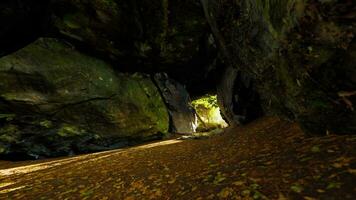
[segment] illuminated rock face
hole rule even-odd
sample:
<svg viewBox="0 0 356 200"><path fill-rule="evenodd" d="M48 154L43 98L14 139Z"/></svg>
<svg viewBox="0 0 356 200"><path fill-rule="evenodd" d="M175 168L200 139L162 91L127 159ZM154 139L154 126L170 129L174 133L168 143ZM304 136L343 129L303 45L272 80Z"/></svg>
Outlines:
<svg viewBox="0 0 356 200"><path fill-rule="evenodd" d="M197 132L206 131L217 128L224 128L228 126L228 125L224 120L221 115L220 110L217 104L217 96L215 95L207 95L203 97L193 101L192 104L193 106L196 111L198 123Z"/></svg>
<svg viewBox="0 0 356 200"><path fill-rule="evenodd" d="M122 74L114 72L110 65L100 60L79 53L70 46L55 39L44 39L36 40L38 41L13 54L0 59L0 121L1 125L0 132L0 154L10 154L14 153L43 156L51 156L111 148L125 145L131 140L139 141L162 137L168 130L169 122L167 110L156 87L148 76L137 74L132 75Z"/></svg>
<svg viewBox="0 0 356 200"><path fill-rule="evenodd" d="M191 104L191 100L189 94L183 85L174 80L169 78L166 73L159 73L154 76L154 79L161 93L164 100L169 111L170 118L171 124L171 132L174 133L188 133L186 134L195 133L197 125L197 121L194 110Z"/></svg>

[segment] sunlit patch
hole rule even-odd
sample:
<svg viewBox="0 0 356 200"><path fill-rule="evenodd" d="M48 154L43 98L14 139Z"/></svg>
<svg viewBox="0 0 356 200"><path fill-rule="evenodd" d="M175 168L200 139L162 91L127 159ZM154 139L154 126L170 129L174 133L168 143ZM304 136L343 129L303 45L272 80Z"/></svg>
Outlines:
<svg viewBox="0 0 356 200"><path fill-rule="evenodd" d="M32 172L49 168L64 164L68 163L76 159L72 158L70 159L66 159L58 161L54 161L38 164L30 165L19 167L12 168L0 170L0 177L3 176L8 176L18 174L24 174Z"/></svg>
<svg viewBox="0 0 356 200"><path fill-rule="evenodd" d="M154 147L167 145L174 144L182 142L183 141L175 140L166 140L168 141L164 141L151 144L140 146L132 149L145 149L152 148Z"/></svg>
<svg viewBox="0 0 356 200"><path fill-rule="evenodd" d="M165 141L149 144L131 148L127 149L119 149L108 151L101 152L79 156L63 159L52 161L45 162L37 164L30 165L5 169L0 170L0 177L31 173L37 171L51 168L60 166L65 164L72 163L75 165L81 165L85 163L96 161L118 154L131 151L152 148L154 147L167 145L174 144L181 142L182 141L176 140L169 140Z"/></svg>
<svg viewBox="0 0 356 200"><path fill-rule="evenodd" d="M194 108L196 111L198 119L198 128L197 126L198 131L202 131L217 128L224 128L228 126L228 125L222 117L217 102L217 95L207 95L205 96L200 98L193 101L192 104Z"/></svg>
<svg viewBox="0 0 356 200"><path fill-rule="evenodd" d="M26 187L27 186L20 186L18 187L5 189L1 190L0 188L0 194L4 194L18 190L19 190Z"/></svg>
<svg viewBox="0 0 356 200"><path fill-rule="evenodd" d="M14 184L14 182L3 182L5 183L0 183L0 191L1 189Z"/></svg>

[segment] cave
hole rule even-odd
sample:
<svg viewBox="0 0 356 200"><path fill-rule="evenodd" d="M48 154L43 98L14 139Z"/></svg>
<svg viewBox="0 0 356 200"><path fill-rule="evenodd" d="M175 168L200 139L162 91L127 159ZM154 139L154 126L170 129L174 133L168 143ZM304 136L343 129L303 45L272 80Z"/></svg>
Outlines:
<svg viewBox="0 0 356 200"><path fill-rule="evenodd" d="M356 3L352 0L182 0L178 1L166 0L2 0L0 7L0 199L280 199L355 199L356 165L356 26Z"/></svg>

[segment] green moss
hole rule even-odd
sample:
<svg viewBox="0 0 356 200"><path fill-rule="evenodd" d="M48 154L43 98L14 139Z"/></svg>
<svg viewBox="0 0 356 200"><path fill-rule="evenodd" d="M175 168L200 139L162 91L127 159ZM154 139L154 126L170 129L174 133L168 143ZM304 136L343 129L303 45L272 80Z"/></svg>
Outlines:
<svg viewBox="0 0 356 200"><path fill-rule="evenodd" d="M48 128L52 128L53 127L53 123L52 122L48 120L43 120L45 121L41 121L40 124L42 127Z"/></svg>
<svg viewBox="0 0 356 200"><path fill-rule="evenodd" d="M7 125L1 128L0 129L0 141L6 143L13 143L18 141L19 130L17 126L13 125Z"/></svg>
<svg viewBox="0 0 356 200"><path fill-rule="evenodd" d="M16 136L15 136L4 134L5 135L0 135L0 141L7 143L12 143L17 141L17 140Z"/></svg>
<svg viewBox="0 0 356 200"><path fill-rule="evenodd" d="M134 138L143 139L167 133L169 126L169 119L167 110L158 90L149 76L140 74L131 75L116 73L110 65L105 62L82 54L74 50L72 46L55 39L44 38L37 41L12 55L6 56L0 59L0 78L5 81L0 82L0 95L7 101L14 102L14 109L21 113L24 106L28 112L36 110L29 118L30 129L40 136L57 131L47 137L49 141L74 140L81 138L94 138L90 135L95 134L104 140L113 138L117 140L125 138ZM53 116L50 120L37 115L38 111L43 114ZM68 122L59 128L55 121ZM28 82L19 81L19 76ZM17 108L18 102L21 102L21 107ZM17 69L12 71L14 65ZM9 140L6 135L4 139Z"/></svg>
<svg viewBox="0 0 356 200"><path fill-rule="evenodd" d="M137 130L141 134L149 135L152 134L152 131L157 131L163 133L167 133L169 126L169 120L168 113L159 93L157 89L149 77L144 77L139 74L135 74L129 78L125 75L119 77L123 82L120 89L122 92L121 98L128 100L125 102L132 102L132 104L126 104L126 109L125 107L122 109L127 116L127 120L125 120L127 131L126 129L127 134L137 134Z"/></svg>
<svg viewBox="0 0 356 200"><path fill-rule="evenodd" d="M0 143L0 154L5 153L7 149L8 148L3 147Z"/></svg>
<svg viewBox="0 0 356 200"><path fill-rule="evenodd" d="M0 119L5 119L6 121L10 121L14 119L16 116L16 114L1 114L0 112Z"/></svg>
<svg viewBox="0 0 356 200"><path fill-rule="evenodd" d="M62 137L73 137L82 135L86 132L83 130L82 130L75 126L67 124L65 124L58 130L57 134Z"/></svg>
<svg viewBox="0 0 356 200"><path fill-rule="evenodd" d="M1 128L0 130L0 134L10 134L18 132L18 130L17 126L13 125L8 125L6 126Z"/></svg>

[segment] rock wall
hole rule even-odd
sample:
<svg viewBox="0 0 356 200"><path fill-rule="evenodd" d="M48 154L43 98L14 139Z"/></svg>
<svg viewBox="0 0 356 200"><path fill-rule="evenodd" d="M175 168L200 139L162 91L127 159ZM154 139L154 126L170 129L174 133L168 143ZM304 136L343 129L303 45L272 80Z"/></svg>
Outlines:
<svg viewBox="0 0 356 200"><path fill-rule="evenodd" d="M1 123L0 132L0 154L22 153L27 155L54 156L76 152L84 152L101 148L109 148L133 140L144 140L161 137L168 132L169 122L167 110L158 90L148 76L137 74L132 75L116 73L111 66L103 61L81 54L68 44L55 39L43 38L13 54L0 58L0 119Z"/></svg>
<svg viewBox="0 0 356 200"><path fill-rule="evenodd" d="M196 115L194 109L191 104L191 99L189 94L183 85L174 80L169 78L167 74L163 73L159 73L154 75L154 80L161 93L169 112L171 124L171 132L176 133L183 133L190 134L196 132L197 122Z"/></svg>
<svg viewBox="0 0 356 200"><path fill-rule="evenodd" d="M0 59L0 154L6 155L23 154L35 156L52 156L110 148L127 144L131 141L139 141L162 136L168 131L169 124L168 109L173 117L173 111L167 105L167 100L177 97L161 94L150 76L140 73L153 74L164 71L187 87L196 96L217 90L221 111L229 124L244 124L264 114L273 115L299 122L306 133L317 134L335 133L340 134L351 134L356 132L356 38L356 3L351 0L340 1L334 0L236 0L208 0L179 1L159 0L155 1L141 0L126 1L120 0L19 0L15 1L5 0L0 3L0 56L8 55ZM27 47L27 44L46 34L69 42L56 39L39 39ZM190 113L183 116L185 122L189 121ZM185 111L175 110L175 115Z"/></svg>
<svg viewBox="0 0 356 200"><path fill-rule="evenodd" d="M84 51L114 61L116 69L132 73L138 71L146 73L153 73L166 72L170 76L195 91L214 89L215 82L206 77L214 77L215 65L217 51L216 46L198 0L182 0L178 1L166 0L133 0L129 1L119 0L54 0L51 2L52 16L54 29L58 31L60 37L64 37L79 46Z"/></svg>
<svg viewBox="0 0 356 200"><path fill-rule="evenodd" d="M180 1L160 0L153 1L147 0L134 0L130 1L116 0L84 0L80 1L66 0L55 0L50 4L53 10L54 24L60 33L74 39L85 43L99 51L109 55L120 62L134 63L138 64L143 61L146 67L153 67L149 65L158 63L162 66L169 65L179 65L188 63L200 56L200 52L202 47L202 41L207 35L208 27L198 0L189 1L187 0Z"/></svg>
<svg viewBox="0 0 356 200"><path fill-rule="evenodd" d="M221 56L225 59L229 59L227 65L249 75L255 83L255 90L259 93L262 107L267 114L277 115L284 118L298 121L306 132L314 134L339 133L339 134L356 133L356 113L354 107L356 103L356 81L355 53L356 18L355 14L356 6L355 1L328 1L314 0L310 1L298 0L241 0L239 1L218 1L219 7L210 7L214 19L217 23L216 28L223 37L224 41L220 41L228 51L228 56ZM223 88L226 83L222 83L221 88Z"/></svg>

